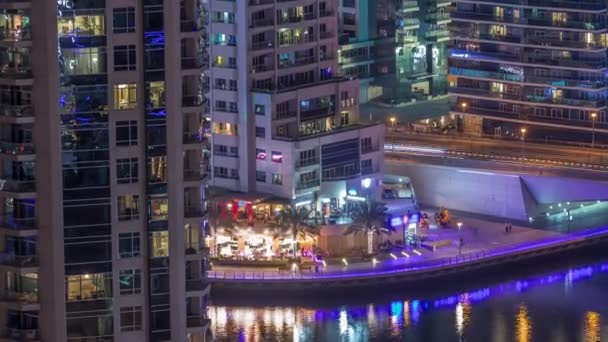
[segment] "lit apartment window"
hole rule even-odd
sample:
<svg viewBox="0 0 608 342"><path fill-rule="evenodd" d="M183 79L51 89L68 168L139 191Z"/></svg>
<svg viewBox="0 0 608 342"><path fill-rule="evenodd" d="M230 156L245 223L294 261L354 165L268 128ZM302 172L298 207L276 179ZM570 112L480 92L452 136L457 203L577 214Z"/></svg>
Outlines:
<svg viewBox="0 0 608 342"><path fill-rule="evenodd" d="M272 184L278 185L282 185L282 176L281 174L273 173L272 176Z"/></svg>
<svg viewBox="0 0 608 342"><path fill-rule="evenodd" d="M139 219L138 195L124 195L122 196L118 196L118 220L121 221L135 220Z"/></svg>
<svg viewBox="0 0 608 342"><path fill-rule="evenodd" d="M107 298L112 297L112 281L111 274L101 273L87 274L70 275L66 277L67 287L67 301L77 301L94 299L99 298Z"/></svg>
<svg viewBox="0 0 608 342"><path fill-rule="evenodd" d="M137 331L142 329L142 306L135 306L133 307L120 307L120 327L122 332Z"/></svg>
<svg viewBox="0 0 608 342"><path fill-rule="evenodd" d="M76 15L74 16L64 16L58 19L57 23L58 27L58 33L60 37L83 36L105 36L105 19L104 15Z"/></svg>
<svg viewBox="0 0 608 342"><path fill-rule="evenodd" d="M137 87L136 83L130 83L128 84L120 84L114 85L114 109L131 109L135 108L137 99Z"/></svg>
<svg viewBox="0 0 608 342"><path fill-rule="evenodd" d="M151 245L151 257L169 257L169 250L168 231L159 231L150 233Z"/></svg>
<svg viewBox="0 0 608 342"><path fill-rule="evenodd" d="M167 220L168 210L168 200L169 199L165 198L160 199L150 199L150 221L163 221Z"/></svg>
<svg viewBox="0 0 608 342"><path fill-rule="evenodd" d="M118 235L119 245L119 258L125 258L136 257L140 255L140 232L131 232L129 233L122 233Z"/></svg>
<svg viewBox="0 0 608 342"><path fill-rule="evenodd" d="M141 294L141 271L137 269L130 269L128 270L120 270L119 275L119 280L120 294L122 295Z"/></svg>
<svg viewBox="0 0 608 342"><path fill-rule="evenodd" d="M132 120L130 121L116 121L116 146L132 146L137 145L137 121Z"/></svg>
<svg viewBox="0 0 608 342"><path fill-rule="evenodd" d="M116 164L117 174L116 178L118 184L123 184L138 183L138 158L126 158L124 159L117 159Z"/></svg>
<svg viewBox="0 0 608 342"><path fill-rule="evenodd" d="M267 156L266 154L266 150L265 149L261 149L257 148L256 151L256 159L261 160L266 160Z"/></svg>
<svg viewBox="0 0 608 342"><path fill-rule="evenodd" d="M120 46L114 46L114 70L117 71L136 70L136 45L124 45Z"/></svg>
<svg viewBox="0 0 608 342"><path fill-rule="evenodd" d="M234 124L219 122L213 122L213 132L214 134L227 135L238 135L238 125Z"/></svg>
<svg viewBox="0 0 608 342"><path fill-rule="evenodd" d="M282 152L272 151L271 156L271 160L276 163L282 163Z"/></svg>
<svg viewBox="0 0 608 342"><path fill-rule="evenodd" d="M113 33L120 33L135 32L135 9L132 7L128 7L126 8L117 8L113 9Z"/></svg>
<svg viewBox="0 0 608 342"><path fill-rule="evenodd" d="M147 106L149 108L165 108L165 85L164 81L156 81L154 82L149 82L149 86Z"/></svg>

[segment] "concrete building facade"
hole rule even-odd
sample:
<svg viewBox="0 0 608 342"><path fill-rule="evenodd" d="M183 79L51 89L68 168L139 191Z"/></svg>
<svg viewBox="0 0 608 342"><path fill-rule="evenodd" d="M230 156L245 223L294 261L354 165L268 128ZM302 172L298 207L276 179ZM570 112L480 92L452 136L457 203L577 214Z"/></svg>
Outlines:
<svg viewBox="0 0 608 342"><path fill-rule="evenodd" d="M380 184L383 166L383 125L363 125L359 123L359 84L357 80L343 77L338 73L338 2L327 0L286 1L276 0L231 1L213 0L209 2L210 24L210 46L209 99L212 122L212 184L217 187L243 193L257 193L270 194L298 205L306 204L319 211L322 201L335 203L336 208L345 201L349 190L362 193L362 180L369 179L374 188Z"/></svg>
<svg viewBox="0 0 608 342"><path fill-rule="evenodd" d="M0 321L3 341L205 341L210 333L206 308L209 292L203 222L203 195L206 178L206 127L203 71L206 65L206 8L200 0L103 0L43 1L0 1L0 111L2 180L0 190L2 217L0 228L2 235Z"/></svg>

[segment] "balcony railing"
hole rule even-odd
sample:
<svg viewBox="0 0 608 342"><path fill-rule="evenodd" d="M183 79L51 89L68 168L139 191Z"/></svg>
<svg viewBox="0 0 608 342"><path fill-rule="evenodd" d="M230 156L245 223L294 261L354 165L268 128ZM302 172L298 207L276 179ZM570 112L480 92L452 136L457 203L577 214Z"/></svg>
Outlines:
<svg viewBox="0 0 608 342"><path fill-rule="evenodd" d="M199 69L207 65L206 61L204 57L205 56L199 55L201 56L191 57L182 57L181 60L181 65L182 69Z"/></svg>
<svg viewBox="0 0 608 342"><path fill-rule="evenodd" d="M38 329L16 328L7 327L2 330L1 335L5 338L12 341L22 341L26 342L33 341L40 341L39 331Z"/></svg>
<svg viewBox="0 0 608 342"><path fill-rule="evenodd" d="M17 267L38 267L38 259L37 255L19 255L3 253L0 256L0 264Z"/></svg>
<svg viewBox="0 0 608 342"><path fill-rule="evenodd" d="M321 160L317 157L313 158L303 159L301 159L296 162L296 168L301 168L314 165L318 165L320 161Z"/></svg>
<svg viewBox="0 0 608 342"><path fill-rule="evenodd" d="M205 316L188 316L187 319L187 328L192 328L203 327L209 325L211 321Z"/></svg>
<svg viewBox="0 0 608 342"><path fill-rule="evenodd" d="M0 191L4 192L23 193L31 192L35 192L35 180L24 181L11 179L0 179Z"/></svg>
<svg viewBox="0 0 608 342"><path fill-rule="evenodd" d="M272 40L267 40L269 41L264 41L252 42L251 48L253 49L251 50L256 50L269 49L273 48L274 45Z"/></svg>
<svg viewBox="0 0 608 342"><path fill-rule="evenodd" d="M283 69L293 67L306 65L314 63L316 63L316 57L314 56L307 56L305 57L299 57L293 60L286 60L279 62L278 68Z"/></svg>
<svg viewBox="0 0 608 342"><path fill-rule="evenodd" d="M201 95L183 95L182 98L182 106L187 107L201 106L202 105L206 102L206 99Z"/></svg>
<svg viewBox="0 0 608 342"><path fill-rule="evenodd" d="M274 0L249 0L249 6L256 6L260 5L273 4L274 2Z"/></svg>
<svg viewBox="0 0 608 342"><path fill-rule="evenodd" d="M318 179L312 179L314 180L309 180L301 182L299 182L296 186L296 190L304 190L320 186L320 180Z"/></svg>
<svg viewBox="0 0 608 342"><path fill-rule="evenodd" d="M208 283L205 279L201 278L199 279L186 279L186 290L189 291L201 291L205 289L208 285Z"/></svg>
<svg viewBox="0 0 608 342"><path fill-rule="evenodd" d="M523 77L522 75L487 71L471 69L467 69L455 67L450 67L448 72L452 75L457 76L462 76L476 78L482 78L500 80L519 82L522 81Z"/></svg>
<svg viewBox="0 0 608 342"><path fill-rule="evenodd" d="M256 28L265 27L274 26L274 20L271 18L267 18L265 19L261 19L252 21L250 25L250 28Z"/></svg>
<svg viewBox="0 0 608 342"><path fill-rule="evenodd" d="M297 111L295 110L287 110L289 111L285 111L275 112L275 116L274 119L278 120L292 118L297 116Z"/></svg>
<svg viewBox="0 0 608 342"><path fill-rule="evenodd" d="M33 117L33 111L31 105L18 105L0 104L0 115L8 117Z"/></svg>
<svg viewBox="0 0 608 342"><path fill-rule="evenodd" d="M208 142L207 141L206 137L196 130L195 132L184 132L183 135L183 144L204 144L202 143Z"/></svg>
<svg viewBox="0 0 608 342"><path fill-rule="evenodd" d="M19 42L20 41L27 41L31 40L31 32L29 28L22 29L16 30L14 29L0 28L0 40L9 41Z"/></svg>
<svg viewBox="0 0 608 342"><path fill-rule="evenodd" d="M12 155L22 155L35 154L34 145L33 143L24 143L10 142L0 141L0 153Z"/></svg>
<svg viewBox="0 0 608 342"><path fill-rule="evenodd" d="M201 181L207 178L208 176L208 172L207 174L206 170L200 169L184 169L184 180L187 181Z"/></svg>
<svg viewBox="0 0 608 342"><path fill-rule="evenodd" d="M189 218L203 217L205 214L203 207L202 206L196 206L184 207L184 217Z"/></svg>
<svg viewBox="0 0 608 342"><path fill-rule="evenodd" d="M19 291L6 289L2 289L0 292L0 300L7 302L14 302L18 303L22 305L35 304L39 303L38 294L36 291Z"/></svg>
<svg viewBox="0 0 608 342"><path fill-rule="evenodd" d="M10 214L6 215L0 216L0 225L3 227L15 230L30 230L36 228L35 221L35 217L23 218L17 218Z"/></svg>
<svg viewBox="0 0 608 342"><path fill-rule="evenodd" d="M307 20L312 20L316 19L316 15L313 13L305 13L301 16L290 16L284 17L279 15L277 19L277 24L280 25L285 24L298 23Z"/></svg>

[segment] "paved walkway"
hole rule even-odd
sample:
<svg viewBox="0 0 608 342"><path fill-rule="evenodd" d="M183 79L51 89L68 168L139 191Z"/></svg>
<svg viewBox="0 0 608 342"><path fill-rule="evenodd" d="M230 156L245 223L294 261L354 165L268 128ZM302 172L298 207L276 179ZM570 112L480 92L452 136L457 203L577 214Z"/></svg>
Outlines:
<svg viewBox="0 0 608 342"><path fill-rule="evenodd" d="M433 224L430 229L420 231L431 241L452 240L452 245L439 247L434 252L424 247L414 249L410 247L404 249L394 249L392 253L393 257L388 253L380 253L376 258L376 262L371 261L355 263L347 261L347 266L339 259L334 259L324 267L320 267L319 272L324 273L338 273L351 271L361 271L369 269L388 269L408 267L426 263L436 260L455 257L459 256L458 240L461 236L465 243L459 255L464 256L477 255L481 253L487 253L507 247L520 245L528 242L541 240L562 235L558 233L514 225L510 233L505 233L505 224L476 218L459 215L459 217L452 217L452 223L463 222L461 230L455 227L445 229L437 228ZM270 268L223 266L216 266L212 269L219 273L252 272L270 274L278 272L277 268ZM435 210L426 210L421 210L427 213L432 217Z"/></svg>

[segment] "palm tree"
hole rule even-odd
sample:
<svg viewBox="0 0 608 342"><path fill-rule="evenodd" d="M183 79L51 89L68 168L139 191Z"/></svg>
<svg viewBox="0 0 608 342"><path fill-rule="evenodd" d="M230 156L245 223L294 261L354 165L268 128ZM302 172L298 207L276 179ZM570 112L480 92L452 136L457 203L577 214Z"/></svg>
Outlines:
<svg viewBox="0 0 608 342"><path fill-rule="evenodd" d="M343 235L354 234L361 232L367 234L368 239L367 254L373 254L373 235L390 234L394 229L386 224L387 215L386 213L387 209L384 203L378 202L368 199L367 201L361 202L355 208L351 215L353 223L348 227Z"/></svg>
<svg viewBox="0 0 608 342"><path fill-rule="evenodd" d="M318 236L320 229L313 221L314 211L308 209L302 206L298 207L292 206L285 206L279 214L279 218L277 226L282 232L286 232L291 234L293 238L293 254L294 262L296 259L296 242L298 237L305 238L306 235L313 237Z"/></svg>

